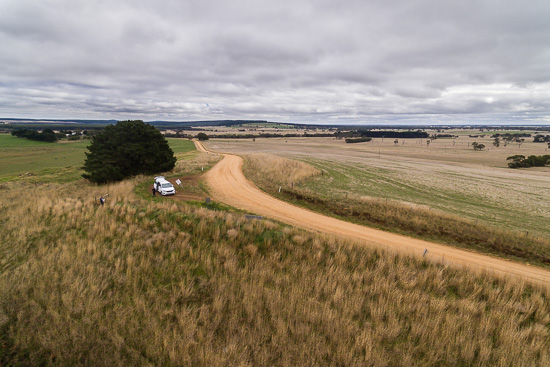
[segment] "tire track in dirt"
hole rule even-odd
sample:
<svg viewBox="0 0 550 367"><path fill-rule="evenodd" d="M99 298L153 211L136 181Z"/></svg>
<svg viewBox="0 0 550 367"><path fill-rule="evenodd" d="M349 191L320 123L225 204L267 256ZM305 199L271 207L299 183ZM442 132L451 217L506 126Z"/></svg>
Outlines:
<svg viewBox="0 0 550 367"><path fill-rule="evenodd" d="M354 240L366 245L376 246L387 249L412 254L418 257L422 257L426 248L428 250L426 257L431 260L439 261L453 266L464 267L479 272L487 272L506 277L518 278L545 285L550 285L550 271L541 268L480 254L473 252L387 232L343 221L301 208L275 198L258 189L254 184L245 177L242 171L243 158L234 155L223 154L224 158L204 175L213 198L237 208L245 210L295 226L316 232L327 234ZM198 151L209 153L200 142L194 141Z"/></svg>

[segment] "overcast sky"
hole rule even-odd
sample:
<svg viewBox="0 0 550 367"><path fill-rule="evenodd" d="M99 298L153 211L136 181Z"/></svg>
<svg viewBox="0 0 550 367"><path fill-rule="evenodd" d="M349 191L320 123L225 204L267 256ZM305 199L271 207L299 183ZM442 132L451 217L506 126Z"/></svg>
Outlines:
<svg viewBox="0 0 550 367"><path fill-rule="evenodd" d="M0 0L0 117L172 120L256 119L312 123L493 123L550 124L550 0L318 0L179 0L167 1L123 0Z"/></svg>

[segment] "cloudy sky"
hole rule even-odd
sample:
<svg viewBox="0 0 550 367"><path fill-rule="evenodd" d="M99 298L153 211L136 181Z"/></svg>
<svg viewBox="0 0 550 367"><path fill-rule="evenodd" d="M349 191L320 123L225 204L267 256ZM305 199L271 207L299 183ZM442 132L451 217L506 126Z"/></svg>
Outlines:
<svg viewBox="0 0 550 367"><path fill-rule="evenodd" d="M494 123L550 124L550 0L282 0L0 0L0 117L121 119L170 120L256 119L309 123Z"/></svg>

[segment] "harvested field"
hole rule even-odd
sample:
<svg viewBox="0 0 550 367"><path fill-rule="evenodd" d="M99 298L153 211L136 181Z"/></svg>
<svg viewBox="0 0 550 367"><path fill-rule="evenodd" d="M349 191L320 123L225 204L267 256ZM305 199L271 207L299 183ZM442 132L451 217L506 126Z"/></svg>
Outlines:
<svg viewBox="0 0 550 367"><path fill-rule="evenodd" d="M462 136L454 140L437 139L427 147L425 141L415 139L402 141L397 145L390 139L375 139L370 143L350 144L330 138L261 139L254 141L208 141L207 146L212 149L240 154L263 153L275 154L308 162L328 173L308 181L304 187L323 197L363 197L387 199L411 205L419 205L507 229L526 232L543 236L550 236L550 229L547 225L550 221L550 167L533 169L515 170L507 168L506 157L516 154L547 154L546 145L527 142L519 146L514 143L506 147L492 148L490 139L471 138ZM492 149L484 151L475 151L470 147L473 141L481 142Z"/></svg>

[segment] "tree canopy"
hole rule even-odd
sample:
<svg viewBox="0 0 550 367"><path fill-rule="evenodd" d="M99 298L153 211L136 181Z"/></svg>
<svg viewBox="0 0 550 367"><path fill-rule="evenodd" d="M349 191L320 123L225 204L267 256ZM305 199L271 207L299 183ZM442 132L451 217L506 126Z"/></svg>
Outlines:
<svg viewBox="0 0 550 367"><path fill-rule="evenodd" d="M208 135L203 132L201 132L197 134L197 136L198 140L203 141L205 141L209 139Z"/></svg>
<svg viewBox="0 0 550 367"><path fill-rule="evenodd" d="M58 139L56 135L53 130L49 129L44 129L40 134L38 131L27 129L16 129L11 132L11 135L21 138L25 138L31 140L47 142L56 142Z"/></svg>
<svg viewBox="0 0 550 367"><path fill-rule="evenodd" d="M133 121L121 121L114 125L110 125L93 137L89 150L86 154L86 159L83 168L86 172L83 177L95 183L102 183L118 181L140 174L153 174L168 171L174 168L176 160L173 151L158 129L140 120Z"/></svg>
<svg viewBox="0 0 550 367"><path fill-rule="evenodd" d="M476 143L478 142L473 142L472 145L473 149L476 150L482 150L486 147L485 146L484 144Z"/></svg>

